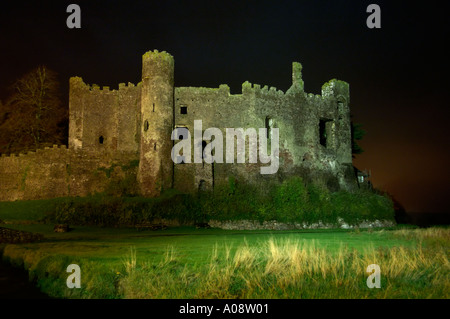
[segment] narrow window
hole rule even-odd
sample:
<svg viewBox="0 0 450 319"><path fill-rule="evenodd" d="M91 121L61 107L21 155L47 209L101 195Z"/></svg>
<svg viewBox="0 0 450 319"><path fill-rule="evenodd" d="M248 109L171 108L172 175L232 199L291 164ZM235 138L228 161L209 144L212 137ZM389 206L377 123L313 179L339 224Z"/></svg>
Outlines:
<svg viewBox="0 0 450 319"><path fill-rule="evenodd" d="M180 106L180 114L187 114L187 106Z"/></svg>
<svg viewBox="0 0 450 319"><path fill-rule="evenodd" d="M323 119L320 119L319 126L319 141L322 146L326 147L327 145L327 136L326 123L327 121Z"/></svg>
<svg viewBox="0 0 450 319"><path fill-rule="evenodd" d="M105 137L101 136L99 138L99 143L102 144L103 144L104 140L104 138Z"/></svg>
<svg viewBox="0 0 450 319"><path fill-rule="evenodd" d="M207 144L207 142L203 140L202 143L202 165L204 168L205 161L203 159L207 158L206 157L204 152L205 150L205 148Z"/></svg>
<svg viewBox="0 0 450 319"><path fill-rule="evenodd" d="M204 153L205 148L207 144L207 142L203 140L202 143L202 159L204 159L206 157Z"/></svg>
<svg viewBox="0 0 450 319"><path fill-rule="evenodd" d="M181 140L188 136L189 132L188 128L186 127L177 126L176 129L176 134L178 135L178 139Z"/></svg>
<svg viewBox="0 0 450 319"><path fill-rule="evenodd" d="M335 123L333 120L329 119L320 119L319 126L319 141L321 145L325 147L330 149L334 149L336 146L335 136L336 132L335 133L336 129Z"/></svg>
<svg viewBox="0 0 450 319"><path fill-rule="evenodd" d="M183 140L188 137L188 135L189 131L187 127L176 127L176 133L178 137L179 140ZM185 156L183 155L178 155L177 162L176 164L185 164Z"/></svg>
<svg viewBox="0 0 450 319"><path fill-rule="evenodd" d="M145 120L144 125L144 131L146 132L149 128L149 124L148 120Z"/></svg>
<svg viewBox="0 0 450 319"><path fill-rule="evenodd" d="M269 117L266 117L265 122L265 127L267 130L267 138L270 139L271 139L272 135L273 121L273 119Z"/></svg>
<svg viewBox="0 0 450 319"><path fill-rule="evenodd" d="M201 179L203 180L200 180L198 188L198 190L200 193L206 191L206 184L205 180Z"/></svg>
<svg viewBox="0 0 450 319"><path fill-rule="evenodd" d="M155 112L155 103L153 103L153 110L151 111Z"/></svg>

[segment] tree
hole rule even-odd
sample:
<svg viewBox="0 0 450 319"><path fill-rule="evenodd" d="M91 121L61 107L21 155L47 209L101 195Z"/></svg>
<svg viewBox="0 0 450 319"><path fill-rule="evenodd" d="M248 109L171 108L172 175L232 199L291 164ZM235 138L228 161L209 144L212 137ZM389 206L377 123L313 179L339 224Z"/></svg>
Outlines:
<svg viewBox="0 0 450 319"><path fill-rule="evenodd" d="M11 87L11 93L5 104L0 104L0 153L10 153L33 150L54 144L59 144L63 143L66 129L67 109L63 108L60 97L59 90L59 84L56 73L44 66L39 66L13 83Z"/></svg>
<svg viewBox="0 0 450 319"><path fill-rule="evenodd" d="M351 127L352 147L352 156L355 157L355 155L363 153L364 151L357 143L357 141L360 141L366 135L366 131L362 128L362 124L356 124L352 122L351 123Z"/></svg>

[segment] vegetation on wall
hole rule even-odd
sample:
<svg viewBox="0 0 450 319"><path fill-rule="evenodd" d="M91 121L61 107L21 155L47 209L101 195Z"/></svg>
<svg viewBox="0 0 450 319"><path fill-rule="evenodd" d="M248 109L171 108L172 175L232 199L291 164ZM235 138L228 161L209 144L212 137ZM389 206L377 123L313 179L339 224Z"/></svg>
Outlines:
<svg viewBox="0 0 450 319"><path fill-rule="evenodd" d="M79 225L117 226L162 220L175 220L181 223L203 223L212 220L224 221L235 220L277 221L288 223L303 223L310 224L319 222L332 224L336 224L340 217L350 224L356 224L363 221L384 220L394 220L394 212L391 199L387 196L378 194L365 190L360 190L352 193L346 191L332 192L314 185L306 185L300 177L292 177L277 185L272 185L263 190L255 186L237 183L234 179L230 179L228 184L216 187L214 192L205 192L194 195L190 194L183 194L173 190L168 191L158 198L149 198L124 196L98 195L82 199L70 198L58 203L53 211L45 217L45 221ZM128 183L124 181L125 189Z"/></svg>

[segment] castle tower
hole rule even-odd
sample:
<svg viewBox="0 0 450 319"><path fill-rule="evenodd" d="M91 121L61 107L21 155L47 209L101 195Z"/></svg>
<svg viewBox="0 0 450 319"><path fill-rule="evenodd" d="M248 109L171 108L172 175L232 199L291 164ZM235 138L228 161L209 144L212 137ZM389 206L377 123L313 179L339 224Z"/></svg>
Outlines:
<svg viewBox="0 0 450 319"><path fill-rule="evenodd" d="M292 65L292 84L290 88L288 89L286 93L291 94L299 93L304 91L304 82L302 79L302 67L301 63L297 62L293 62Z"/></svg>
<svg viewBox="0 0 450 319"><path fill-rule="evenodd" d="M337 148L337 158L340 163L347 164L352 164L352 148L351 144L352 140L351 133L351 128L350 109L349 105L350 101L350 91L348 82L333 79L326 83L322 87L322 97L333 97L335 100L337 112L337 121L336 125L338 125Z"/></svg>
<svg viewBox="0 0 450 319"><path fill-rule="evenodd" d="M143 55L142 66L141 122L140 160L138 174L138 180L142 195L153 197L158 196L162 190L172 188L173 184L173 163L171 159L172 142L171 135L173 124L174 74L174 60L172 56L165 52L159 52L156 50L147 52Z"/></svg>

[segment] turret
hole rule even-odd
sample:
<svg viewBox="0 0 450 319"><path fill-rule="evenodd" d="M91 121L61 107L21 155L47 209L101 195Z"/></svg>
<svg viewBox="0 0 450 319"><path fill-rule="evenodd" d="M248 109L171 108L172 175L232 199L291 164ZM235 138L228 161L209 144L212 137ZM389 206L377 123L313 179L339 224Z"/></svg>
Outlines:
<svg viewBox="0 0 450 319"><path fill-rule="evenodd" d="M159 195L163 189L173 188L173 163L171 159L171 153L172 145L171 135L173 124L174 74L174 60L172 56L165 52L159 52L157 50L148 52L143 55L142 66L141 122L140 160L138 174L138 180L142 195L154 197Z"/></svg>
<svg viewBox="0 0 450 319"><path fill-rule="evenodd" d="M288 90L286 93L290 94L303 92L304 90L304 82L302 79L302 67L301 63L297 62L293 62L292 65L292 85Z"/></svg>
<svg viewBox="0 0 450 319"><path fill-rule="evenodd" d="M322 87L322 97L327 98L331 98L335 104L337 112L337 122L339 134L338 139L337 157L339 162L350 164L352 163L352 151L351 142L352 144L351 130L350 107L349 108L350 96L349 84L344 81L333 79L326 83Z"/></svg>

